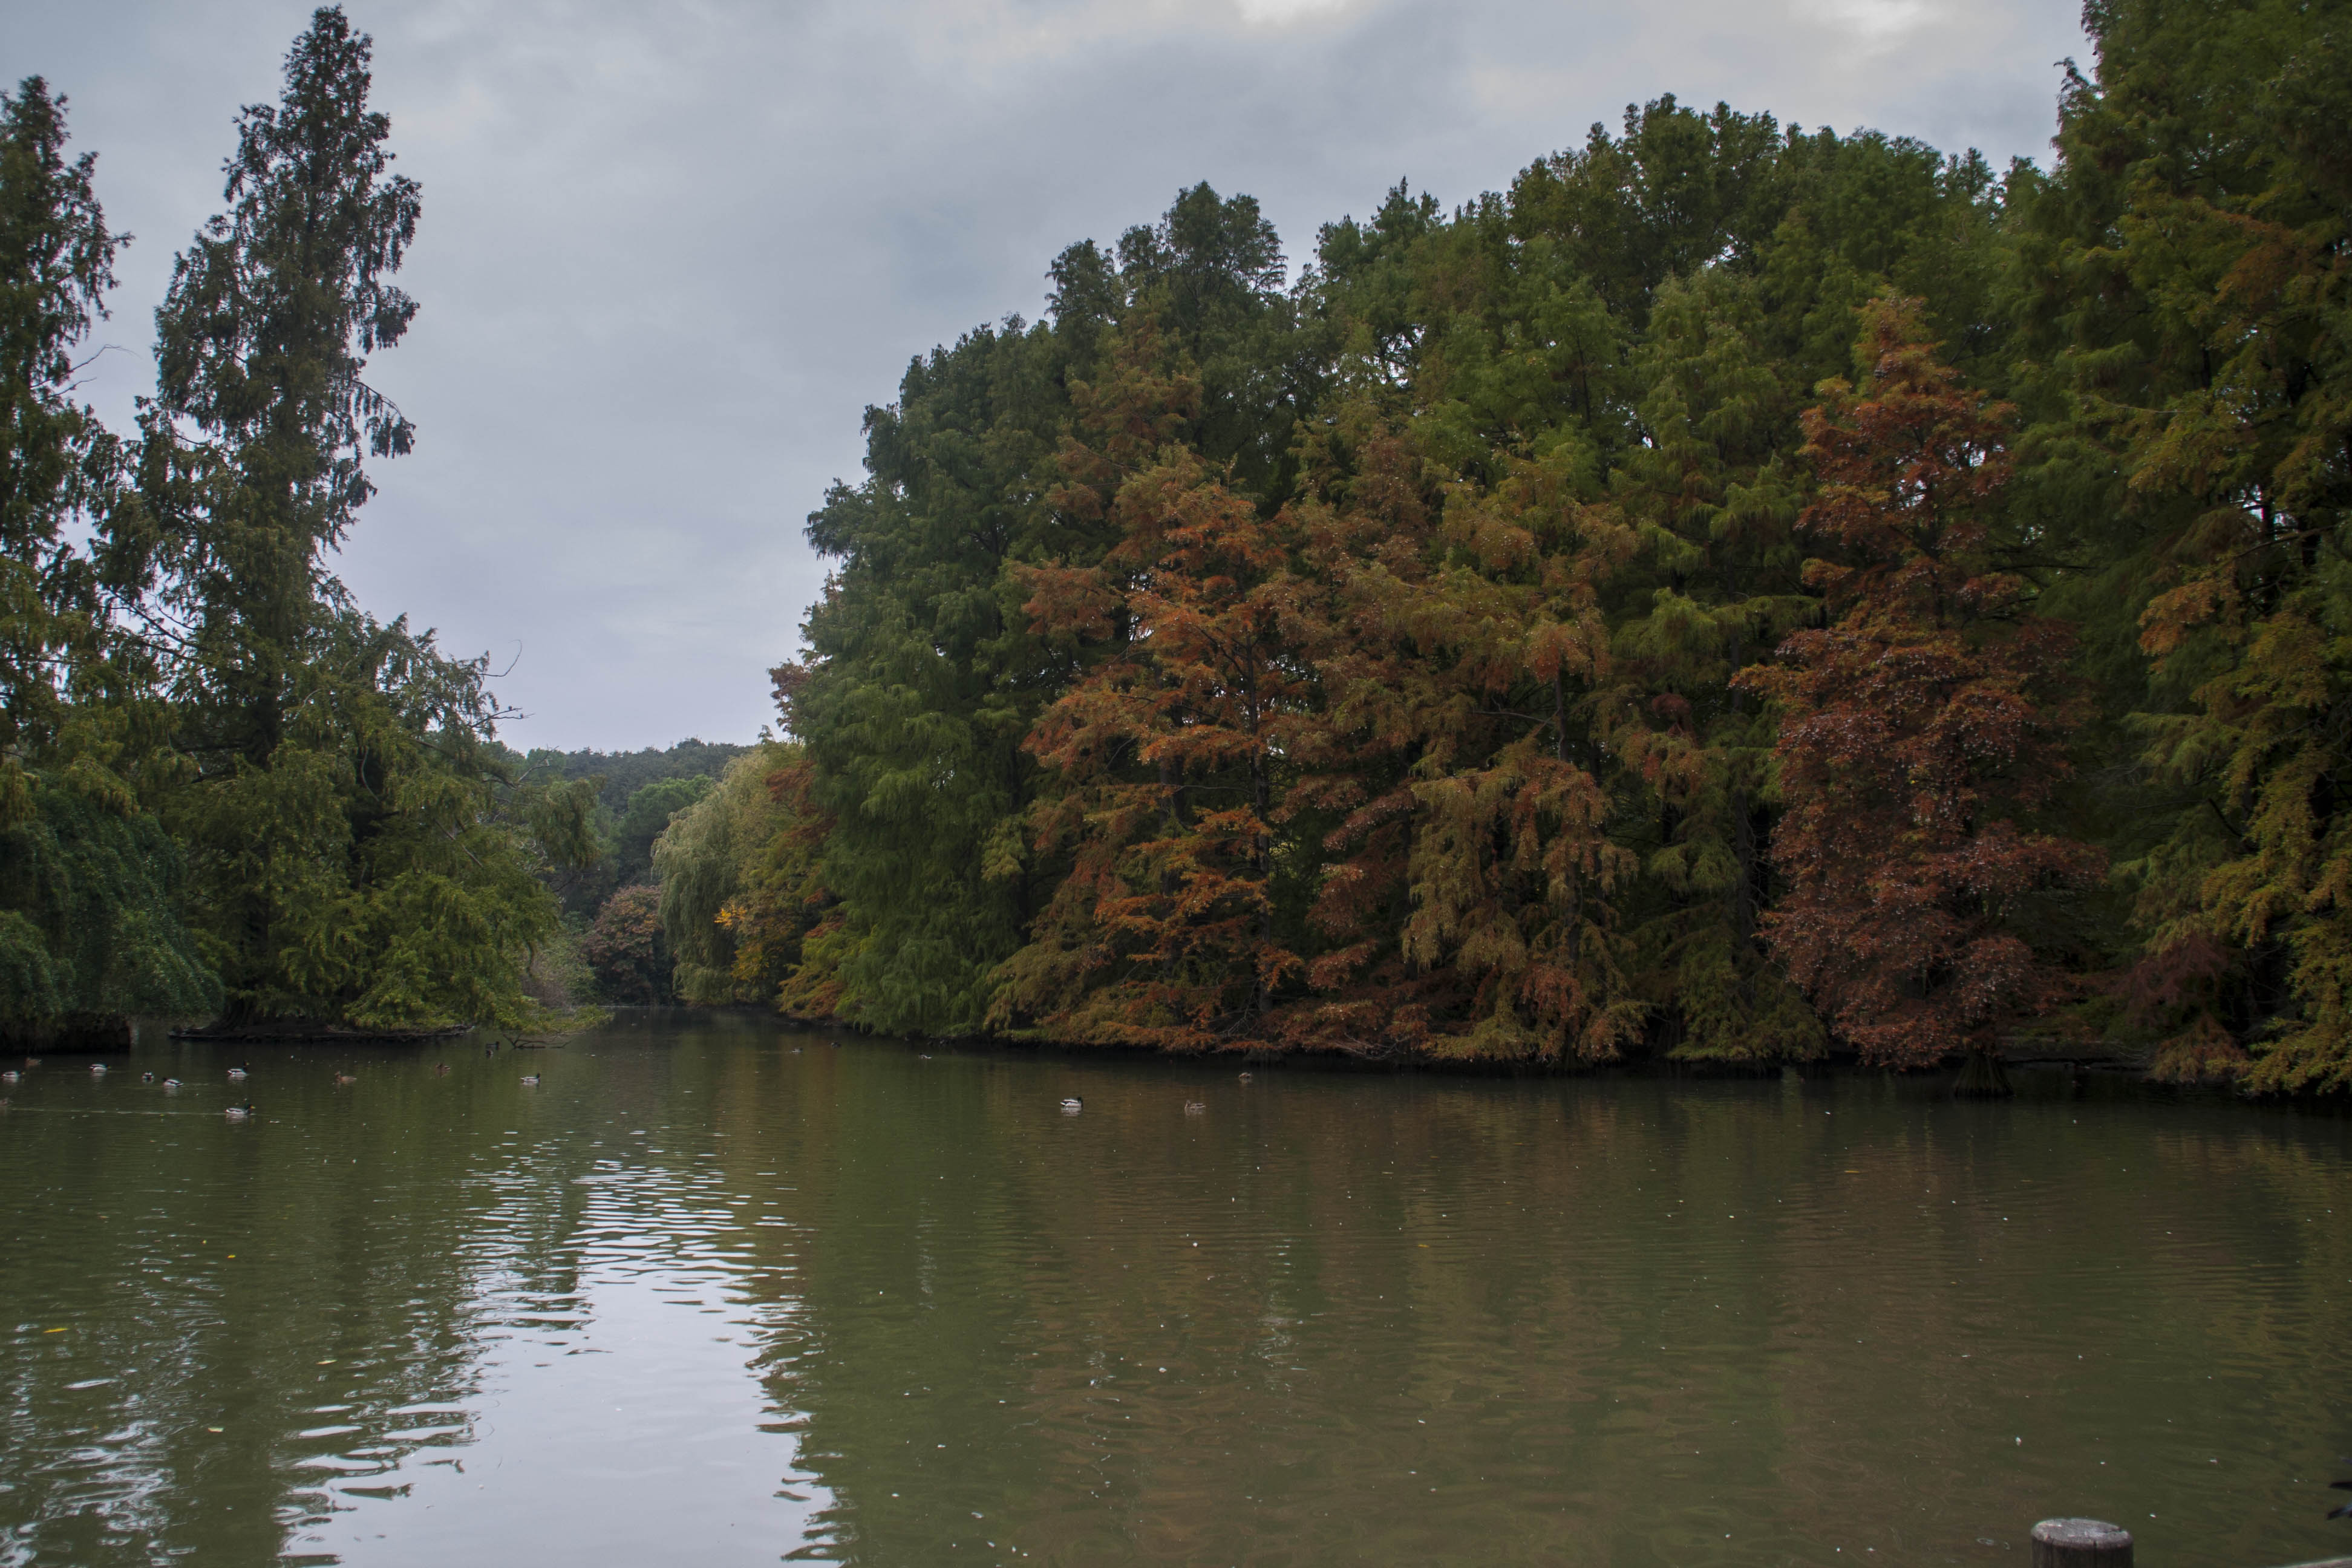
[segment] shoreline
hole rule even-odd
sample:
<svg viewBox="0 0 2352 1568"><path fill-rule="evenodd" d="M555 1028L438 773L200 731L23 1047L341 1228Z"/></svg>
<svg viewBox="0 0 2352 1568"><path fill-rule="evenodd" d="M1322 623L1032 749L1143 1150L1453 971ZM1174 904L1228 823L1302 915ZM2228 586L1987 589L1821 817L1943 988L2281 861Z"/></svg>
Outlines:
<svg viewBox="0 0 2352 1568"><path fill-rule="evenodd" d="M1965 1058L1910 1070L1864 1066L1854 1052L1833 1047L1808 1060L1746 1062L1640 1055L1606 1062L1413 1056L1368 1057L1348 1052L1241 1048L1189 1052L1124 1044L1089 1044L986 1035L924 1036L882 1034L851 1025L790 1018L752 1004L701 1005L606 1005L593 1030L684 1019L720 1027L758 1026L785 1034L843 1037L874 1045L970 1055L1209 1067L1236 1070L1475 1079L1815 1082L1872 1077L1936 1098L1958 1100ZM2078 1094L2090 1089L2187 1101L2227 1101L2257 1109L2294 1108L2352 1116L2352 1100L2328 1095L2251 1095L2227 1082L2168 1082L2147 1078L2145 1062L2110 1049L2020 1042L2002 1056L2000 1065L2042 1093L2061 1078ZM483 1032L480 1025L395 1034L310 1027L211 1032L163 1020L136 1020L123 1037L106 1044L51 1044L31 1048L36 1052L86 1058L126 1055L163 1039L173 1045L396 1048L441 1045ZM499 1042L513 1048L554 1047L544 1038Z"/></svg>
<svg viewBox="0 0 2352 1568"><path fill-rule="evenodd" d="M614 1007L614 1023L669 1017L771 1025L785 1032L819 1036L838 1035L873 1043L961 1054L1210 1066L1255 1072L1275 1071L1477 1079L1762 1081L1794 1078L1801 1081L1874 1077L1949 1100L1966 1066L1962 1058L1909 1070L1864 1067L1854 1052L1834 1048L1806 1061L1736 1062L1643 1056L1601 1063L1416 1056L1367 1058L1349 1053L1245 1049L1186 1053L1121 1044L1090 1045L984 1035L940 1036L886 1035L843 1023L821 1023L780 1016L752 1004ZM2061 1076L2074 1085L2185 1100L2224 1100L2255 1109L2294 1108L2352 1115L2352 1102L2325 1095L2252 1096L2226 1082L2175 1083L2147 1079L2144 1063L2108 1049L2021 1044L2000 1058L2004 1069L2030 1077L2038 1088Z"/></svg>

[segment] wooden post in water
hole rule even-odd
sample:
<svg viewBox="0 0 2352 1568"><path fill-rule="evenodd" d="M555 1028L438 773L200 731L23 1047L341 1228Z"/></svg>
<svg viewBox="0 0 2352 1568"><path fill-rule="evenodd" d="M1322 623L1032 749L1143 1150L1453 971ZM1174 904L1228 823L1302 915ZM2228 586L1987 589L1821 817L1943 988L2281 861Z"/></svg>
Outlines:
<svg viewBox="0 0 2352 1568"><path fill-rule="evenodd" d="M2083 1518L2060 1518L2040 1521L2032 1531L2031 1568L2133 1568L2133 1539L2128 1531L2110 1522Z"/></svg>

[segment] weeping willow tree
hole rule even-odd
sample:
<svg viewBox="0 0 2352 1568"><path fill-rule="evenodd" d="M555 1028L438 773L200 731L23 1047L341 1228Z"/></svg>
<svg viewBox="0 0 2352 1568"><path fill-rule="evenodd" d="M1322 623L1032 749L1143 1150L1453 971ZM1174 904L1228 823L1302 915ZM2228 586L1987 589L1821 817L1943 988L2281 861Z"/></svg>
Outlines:
<svg viewBox="0 0 2352 1568"><path fill-rule="evenodd" d="M654 847L663 932L675 962L672 983L678 998L694 1005L775 1002L796 1013L817 993L816 1016L828 1015L837 994L827 952L839 947L840 920L816 873L827 824L809 801L809 768L798 746L765 742L732 763L715 788L673 816ZM802 989L787 996L781 988L797 976Z"/></svg>

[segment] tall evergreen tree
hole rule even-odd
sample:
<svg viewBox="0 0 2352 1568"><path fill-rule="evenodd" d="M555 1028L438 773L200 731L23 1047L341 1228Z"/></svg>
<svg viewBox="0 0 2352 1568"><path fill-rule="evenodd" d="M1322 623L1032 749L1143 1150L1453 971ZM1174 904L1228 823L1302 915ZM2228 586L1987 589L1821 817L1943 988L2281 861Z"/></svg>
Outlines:
<svg viewBox="0 0 2352 1568"><path fill-rule="evenodd" d="M117 247L93 189L94 156L66 159L65 103L37 76L0 100L0 1032L32 1037L109 1029L125 1014L207 1014L219 997L173 906L180 859L138 797L151 733L140 651L119 634L107 614L94 572L67 537L68 525L103 511L118 484L118 445L89 411L70 402L74 350L100 315Z"/></svg>
<svg viewBox="0 0 2352 1568"><path fill-rule="evenodd" d="M2352 405L2346 400L2347 92L2342 65L2352 39L2342 6L2102 0L2084 11L2098 57L2092 75L2072 72L2062 100L2057 166L2021 205L2013 244L2013 293L2026 349L2018 392L2034 420L2021 442L2021 477L2053 550L2079 564L2052 599L2079 622L2107 725L2099 749L2121 760L2096 819L2133 893L2137 958L2122 987L2131 1029L2157 1048L2157 1070L2176 1077L2231 1076L2272 1089L2352 1088L2352 1035L2343 997L2352 976L2352 922L2340 890L2352 883L2352 825L2338 782L2351 764L2342 730L2352 682L2342 631L2352 616L2344 532L2352 488Z"/></svg>
<svg viewBox="0 0 2352 1568"><path fill-rule="evenodd" d="M958 1032L979 1027L990 1005L997 965L1018 948L1067 868L1024 847L1026 814L1038 796L1037 762L1023 744L1040 713L1076 673L1072 654L1033 630L1022 571L1029 565L1095 565L1117 536L1102 517L1057 500L1058 459L1075 389L1099 373L1107 331L1137 311L1160 322L1205 388L1202 422L1213 456L1273 487L1288 458L1293 411L1280 249L1253 201L1198 187L1183 192L1160 225L1129 230L1113 258L1091 243L1071 247L1054 264L1051 321L981 329L909 366L896 405L867 410L866 481L835 488L809 522L809 541L841 566L806 625L814 663L792 697L792 725L806 744L814 805L836 822L823 880L840 898L845 931L840 973L847 1015L877 1028Z"/></svg>
<svg viewBox="0 0 2352 1568"><path fill-rule="evenodd" d="M334 7L321 8L287 56L282 101L244 110L226 184L227 206L180 257L157 321L159 386L143 417L140 507L117 514L107 542L110 572L138 600L165 658L187 778L166 800L166 822L189 845L200 931L227 984L227 1025L410 1028L525 1017L520 966L556 918L517 824L499 816L502 769L488 742L497 712L479 662L451 660L401 619L381 624L354 606L325 562L373 490L364 462L406 453L415 432L404 416L362 379L368 356L399 342L416 306L392 280L418 221L418 187L391 172L388 119L367 107L371 46ZM547 826L579 816L522 812Z"/></svg>
<svg viewBox="0 0 2352 1568"><path fill-rule="evenodd" d="M1643 862L1643 886L1627 899L1638 975L1670 1052L1693 1059L1767 1060L1808 1057L1821 1048L1820 1026L1761 948L1759 923L1769 899L1769 756L1777 725L1762 703L1731 680L1818 609L1801 580L1802 552L1794 532L1801 483L1788 449L1795 426L1793 389L1759 340L1767 331L1753 278L1711 271L1660 288L1634 370L1645 440L1627 446L1611 477L1611 503L1639 533L1641 550L1612 581L1613 677L1604 696L1610 749L1624 761L1628 799L1620 832Z"/></svg>
<svg viewBox="0 0 2352 1568"><path fill-rule="evenodd" d="M1055 659L1030 633L1012 571L1018 562L1096 549L1045 501L1075 339L1084 340L1082 305L1055 323L980 330L908 369L897 405L866 412L868 479L856 489L837 485L808 523L810 542L841 564L805 627L816 661L793 692L786 725L806 741L815 805L837 824L826 850L824 880L841 897L845 944L838 950L846 1015L878 1029L959 1033L977 1027L987 1005L991 976L1049 889L1049 878L1021 856L1021 818L1034 793L1034 766L1020 745L1055 680Z"/></svg>

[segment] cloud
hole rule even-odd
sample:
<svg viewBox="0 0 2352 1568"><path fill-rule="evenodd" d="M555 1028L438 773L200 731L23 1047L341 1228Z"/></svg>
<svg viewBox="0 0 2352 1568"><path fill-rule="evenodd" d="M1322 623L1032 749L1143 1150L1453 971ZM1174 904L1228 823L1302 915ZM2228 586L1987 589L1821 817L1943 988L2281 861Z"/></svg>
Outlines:
<svg viewBox="0 0 2352 1568"><path fill-rule="evenodd" d="M1280 26L1300 22L1338 16L1351 9L1352 0L1237 0L1237 6L1243 17L1250 23Z"/></svg>
<svg viewBox="0 0 2352 1568"><path fill-rule="evenodd" d="M1193 180L1258 195L1297 262L1323 222L1371 208L1400 176L1458 203L1661 91L1848 130L1864 124L2005 156L2041 153L2053 127L2056 58L2084 49L2072 22L2032 0L703 0L650 7L626 0L347 0L353 20L377 37L377 101L393 115L401 168L424 183L425 223L404 282L424 303L415 331L371 372L420 425L419 452L390 465L341 565L363 604L440 627L449 647L516 661L499 689L531 716L509 732L520 744L630 746L751 735L768 715L765 668L786 655L824 574L799 531L830 479L857 475L862 408L889 399L908 358L978 323L1042 308L1045 263L1066 244L1150 220ZM118 225L138 232L106 339L136 352L106 356L97 395L118 422L152 374L143 353L173 253L216 205L235 107L275 96L283 50L308 18L309 0L0 0L11 68L41 71L70 97L78 143L100 151L100 190Z"/></svg>
<svg viewBox="0 0 2352 1568"><path fill-rule="evenodd" d="M1872 47L1884 47L1909 37L1937 20L1938 9L1930 0L1818 0L1801 10L1822 20L1832 30L1858 39Z"/></svg>

